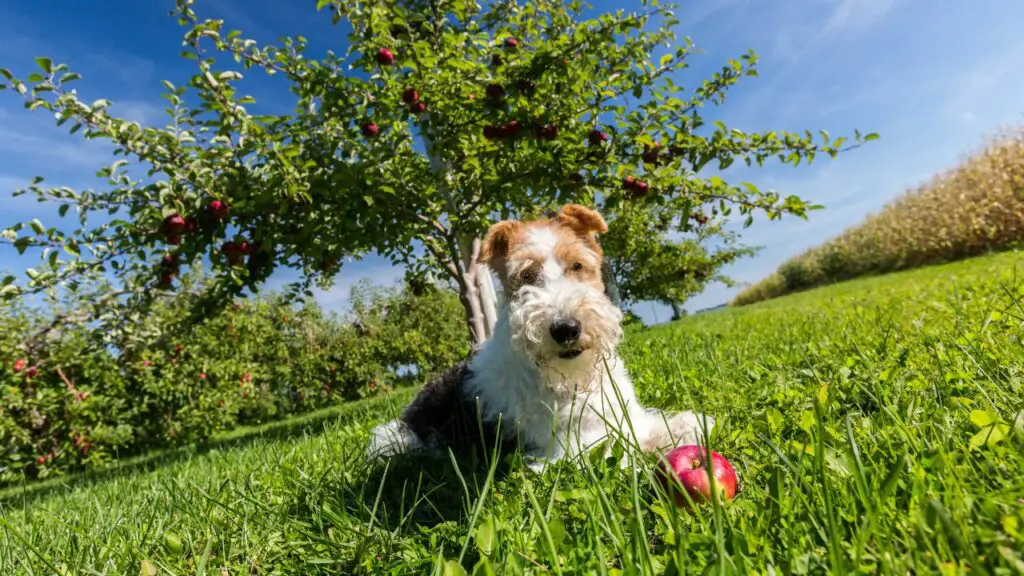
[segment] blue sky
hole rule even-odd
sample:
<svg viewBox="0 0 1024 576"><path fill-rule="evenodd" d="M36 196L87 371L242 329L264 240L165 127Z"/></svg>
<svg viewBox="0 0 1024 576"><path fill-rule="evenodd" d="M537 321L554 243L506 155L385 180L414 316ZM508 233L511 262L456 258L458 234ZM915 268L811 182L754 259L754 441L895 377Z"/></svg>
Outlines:
<svg viewBox="0 0 1024 576"><path fill-rule="evenodd" d="M829 130L834 136L858 129L881 133L882 139L838 159L795 168L774 166L754 171L729 170L728 178L799 195L826 206L807 221L759 222L743 233L746 243L765 247L758 257L739 262L728 272L739 281L755 282L787 258L827 239L979 147L985 137L1024 121L1024 34L1024 2L1010 0L682 0L679 12L682 28L704 51L677 80L693 86L729 59L753 48L761 56L760 77L741 81L724 106L708 115L739 129ZM195 64L179 58L181 30L167 14L172 0L110 0L98 1L0 2L0 65L25 76L35 56L47 55L84 75L77 89L83 99L107 98L115 102L114 111L145 124L162 125L161 79L184 84ZM51 185L96 187L95 170L111 160L107 148L72 137L53 127L52 116L26 112L11 91L0 94L0 227L36 217L55 224L56 211L27 198L11 199L8 193L41 174ZM313 0L286 3L272 0L198 0L200 15L226 18L228 26L262 41L299 33L309 38L313 54L343 47L344 35L313 9ZM366 276L388 283L402 274L380 258L370 258L346 267L335 289L317 296L329 308L343 310L350 285ZM242 84L267 107L290 107L289 95L271 81L253 76ZM726 301L735 291L714 285L686 306L694 310ZM22 271L36 262L0 246L0 270ZM667 309L644 303L635 310L648 321L667 319ZM597 9L640 8L640 2L599 2ZM289 276L285 272L274 279L279 286Z"/></svg>

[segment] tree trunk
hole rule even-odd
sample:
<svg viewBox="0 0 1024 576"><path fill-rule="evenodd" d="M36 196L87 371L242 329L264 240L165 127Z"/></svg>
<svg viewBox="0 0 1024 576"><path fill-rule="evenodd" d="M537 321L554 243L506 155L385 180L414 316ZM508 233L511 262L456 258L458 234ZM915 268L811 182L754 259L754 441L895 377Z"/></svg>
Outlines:
<svg viewBox="0 0 1024 576"><path fill-rule="evenodd" d="M475 281L469 278L464 277L458 280L460 291L459 297L465 312L465 318L471 341L473 348L477 347L485 341L488 336L485 324L484 315L481 309L481 301L479 295L479 291L476 286Z"/></svg>
<svg viewBox="0 0 1024 576"><path fill-rule="evenodd" d="M478 263L478 288L482 311L484 318L487 338L493 336L495 326L497 322L497 294L494 285L492 272L488 266L484 264Z"/></svg>
<svg viewBox="0 0 1024 576"><path fill-rule="evenodd" d="M672 319L673 321L681 319L685 314L685 312L682 307L682 304L678 302L672 302L671 306L673 313Z"/></svg>
<svg viewBox="0 0 1024 576"><path fill-rule="evenodd" d="M621 297L611 264L606 258L602 263L602 281L605 287L605 292L608 297L617 307L621 308L622 304Z"/></svg>
<svg viewBox="0 0 1024 576"><path fill-rule="evenodd" d="M459 283L460 289L460 298L463 303L474 346L478 346L491 337L497 320L496 305L496 295L490 269L479 261L481 238L466 237L461 239L459 247L463 258L461 269L464 277Z"/></svg>

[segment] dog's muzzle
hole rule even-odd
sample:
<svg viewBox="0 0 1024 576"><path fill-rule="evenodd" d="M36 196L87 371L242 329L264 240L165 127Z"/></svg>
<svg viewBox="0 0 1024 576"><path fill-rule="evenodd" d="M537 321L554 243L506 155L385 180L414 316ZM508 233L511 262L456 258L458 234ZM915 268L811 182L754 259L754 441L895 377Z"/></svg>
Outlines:
<svg viewBox="0 0 1024 576"><path fill-rule="evenodd" d="M563 359L572 359L577 357L583 352L582 348L576 346L580 339L582 332L582 326L580 322L574 318L562 318L553 322L550 326L549 331L553 340L558 344L566 348L566 349L558 355Z"/></svg>

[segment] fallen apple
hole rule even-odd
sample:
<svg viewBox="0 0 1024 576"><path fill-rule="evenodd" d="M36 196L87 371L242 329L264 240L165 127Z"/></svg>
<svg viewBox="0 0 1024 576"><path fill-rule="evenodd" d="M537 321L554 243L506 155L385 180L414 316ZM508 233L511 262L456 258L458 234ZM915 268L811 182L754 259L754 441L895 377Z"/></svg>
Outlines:
<svg viewBox="0 0 1024 576"><path fill-rule="evenodd" d="M659 461L657 472L658 478L678 506L687 507L690 501L697 503L711 501L712 487L707 464L707 447L695 445L688 445L675 448ZM736 473L728 460L716 452L712 452L712 461L711 470L714 476L714 486L722 502L732 500L737 491L738 481Z"/></svg>

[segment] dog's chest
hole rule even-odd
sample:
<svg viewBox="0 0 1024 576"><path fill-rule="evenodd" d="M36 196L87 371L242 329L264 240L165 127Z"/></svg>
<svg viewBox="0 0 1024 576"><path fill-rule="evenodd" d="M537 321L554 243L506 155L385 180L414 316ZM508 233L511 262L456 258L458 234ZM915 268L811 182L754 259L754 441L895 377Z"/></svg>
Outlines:
<svg viewBox="0 0 1024 576"><path fill-rule="evenodd" d="M549 381L536 369L524 370L519 367L508 367L502 369L492 366L474 373L472 387L489 419L495 419L500 415L503 421L515 421L519 436L532 446L549 446L554 439L578 438L582 440L604 436L607 422L618 420L616 406L620 404L610 380L596 375L593 379L580 382Z"/></svg>

